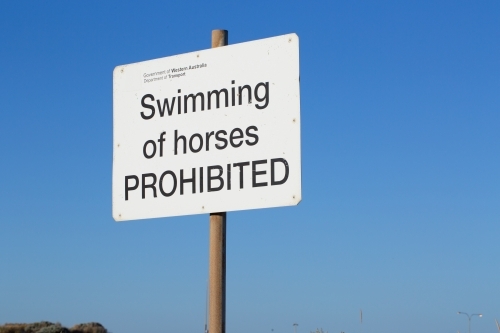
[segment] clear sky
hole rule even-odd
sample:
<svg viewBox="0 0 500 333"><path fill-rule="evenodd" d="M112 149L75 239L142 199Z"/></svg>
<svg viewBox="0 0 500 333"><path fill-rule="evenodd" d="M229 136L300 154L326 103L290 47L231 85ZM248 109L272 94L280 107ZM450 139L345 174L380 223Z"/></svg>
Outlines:
<svg viewBox="0 0 500 333"><path fill-rule="evenodd" d="M3 1L0 5L0 298L0 322L60 321L65 326L97 320L114 333L157 332L203 332L205 320L208 261L208 214L116 223L111 216L112 129L112 72L115 66L209 48L212 29L228 29L231 44L296 32L300 39L302 150L302 201L299 206L227 213L227 332L292 333L294 321L299 324L297 333L307 333L320 327L329 332L467 332L467 318L456 311L484 314L472 319L472 332L496 332L494 319L500 317L500 1L262 1L249 2L152 1Z"/></svg>

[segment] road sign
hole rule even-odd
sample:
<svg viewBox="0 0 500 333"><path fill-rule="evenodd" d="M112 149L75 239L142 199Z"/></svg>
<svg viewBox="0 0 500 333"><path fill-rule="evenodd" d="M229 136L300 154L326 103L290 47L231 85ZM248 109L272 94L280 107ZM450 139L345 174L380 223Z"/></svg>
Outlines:
<svg viewBox="0 0 500 333"><path fill-rule="evenodd" d="M115 67L113 74L113 217L117 221L295 205L301 201L300 106L299 75L299 40L296 34L280 36Z"/></svg>

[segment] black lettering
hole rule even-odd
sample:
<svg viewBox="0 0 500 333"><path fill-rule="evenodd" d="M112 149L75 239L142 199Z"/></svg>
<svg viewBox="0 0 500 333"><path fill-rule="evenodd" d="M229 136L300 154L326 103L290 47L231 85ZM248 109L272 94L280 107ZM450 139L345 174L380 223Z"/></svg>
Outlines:
<svg viewBox="0 0 500 333"><path fill-rule="evenodd" d="M203 193L203 167L200 167L199 170L199 177L200 193Z"/></svg>
<svg viewBox="0 0 500 333"><path fill-rule="evenodd" d="M136 190L138 187L139 183L139 179L137 176L133 175L128 175L130 176L125 176L125 199L127 202L128 198L128 192L132 190ZM134 179L135 181L135 185L131 187L129 185L129 181L130 179Z"/></svg>
<svg viewBox="0 0 500 333"><path fill-rule="evenodd" d="M180 94L177 99L178 101L178 113L179 115L181 114L182 102ZM178 89L178 93L181 93L181 89Z"/></svg>
<svg viewBox="0 0 500 333"><path fill-rule="evenodd" d="M235 87L233 87L231 88L232 98L232 106L235 106L236 99L235 96ZM235 80L232 80L231 83L234 84L235 84Z"/></svg>
<svg viewBox="0 0 500 333"><path fill-rule="evenodd" d="M192 98L192 111L195 112L196 112L196 101L197 97L201 97L201 111L204 111L204 97L203 93L200 92L195 95L191 94L187 95L184 95L184 113L187 113L188 101L189 98Z"/></svg>
<svg viewBox="0 0 500 333"><path fill-rule="evenodd" d="M209 141L210 137L214 135L214 131L210 132L206 132L206 141L205 146L206 144L206 151L209 151Z"/></svg>
<svg viewBox="0 0 500 333"><path fill-rule="evenodd" d="M242 139L243 137L243 133L241 129L239 128L235 128L231 131L230 136L230 143L234 148L238 148L239 147L243 144L243 140L236 144L234 142L235 139ZM238 135L235 135L236 132L238 132Z"/></svg>
<svg viewBox="0 0 500 333"><path fill-rule="evenodd" d="M221 166L217 165L212 165L214 166L208 166L207 169L207 183L208 192L218 191L222 189L224 185L224 181L222 177L223 172L223 168ZM212 187L212 180L216 180L215 179L219 180L219 186L217 187ZM219 170L219 174L216 176L212 176L212 170Z"/></svg>
<svg viewBox="0 0 500 333"><path fill-rule="evenodd" d="M250 104L252 103L252 95L251 88L249 85L246 85L238 87L239 105L242 105L243 94L243 90L247 88L248 104Z"/></svg>
<svg viewBox="0 0 500 333"><path fill-rule="evenodd" d="M203 146L203 139L201 135L197 133L194 133L190 138L189 143L189 147L192 152L196 153L200 151L202 151L201 150ZM195 137L199 139L199 147L196 149L194 149L193 144L193 140Z"/></svg>
<svg viewBox="0 0 500 333"><path fill-rule="evenodd" d="M267 160L255 160L257 161L252 161L252 187L258 187L267 186L267 182L262 182L258 183L256 179L258 175L262 175L266 174L266 171L258 171L256 170L256 166L260 164L266 164L267 162Z"/></svg>
<svg viewBox="0 0 500 333"><path fill-rule="evenodd" d="M255 107L258 109L264 109L268 106L269 100L269 86L268 82L265 83L261 82L260 83L256 85L254 92L255 97L256 101L261 102L265 102L265 104L264 105L260 105L256 104ZM264 97L260 98L258 94L259 87L262 87L260 86L265 87L265 92Z"/></svg>
<svg viewBox="0 0 500 333"><path fill-rule="evenodd" d="M243 182L244 176L243 178L244 170L244 166L247 166L251 164L248 162L240 162L238 163L234 163L233 166L238 167L239 167L240 171L239 169L240 175L239 173L240 183L240 189L243 189Z"/></svg>
<svg viewBox="0 0 500 333"><path fill-rule="evenodd" d="M227 135L227 133L225 130L221 130L216 132L216 140L224 143L222 145L218 144L215 145L217 149L222 150L226 148L228 144L228 142L226 138L220 136L223 135Z"/></svg>
<svg viewBox="0 0 500 333"><path fill-rule="evenodd" d="M159 187L160 191L163 196L168 197L174 194L176 190L177 184L177 180L175 175L172 171L168 170L163 173L162 174L159 181ZM163 186L163 180L166 175L170 175L172 177L173 183L172 190L169 192L168 193L164 191Z"/></svg>
<svg viewBox="0 0 500 333"><path fill-rule="evenodd" d="M219 108L220 106L220 93L224 92L225 98L225 107L228 107L228 93L227 89L224 89L224 88L220 90L207 91L207 98L208 102L207 103L207 110L210 110L211 108L211 98L212 94L215 94L216 96L216 108Z"/></svg>
<svg viewBox="0 0 500 333"><path fill-rule="evenodd" d="M231 164L227 164L227 190L231 190Z"/></svg>
<svg viewBox="0 0 500 333"><path fill-rule="evenodd" d="M142 199L145 199L145 192L146 188L150 188L153 189L153 192L155 199L157 196L155 185L157 180L155 173L148 173L146 174L142 174ZM153 178L153 182L150 184L146 184L146 178L149 177Z"/></svg>
<svg viewBox="0 0 500 333"><path fill-rule="evenodd" d="M192 184L192 193L195 194L196 192L195 182L196 180L196 169L194 168L192 168L192 178L188 179L184 179L184 171L182 168L180 171L180 195L183 195L184 193L184 184L187 183L191 182Z"/></svg>
<svg viewBox="0 0 500 333"><path fill-rule="evenodd" d="M178 142L181 138L183 141L183 153L186 154L186 149L187 151L186 144L186 140L185 136L181 135L178 138L177 132L179 131L175 130L174 135L174 155L177 155Z"/></svg>
<svg viewBox="0 0 500 333"><path fill-rule="evenodd" d="M280 185L286 182L288 178L289 172L289 168L288 164L286 160L282 158L274 158L276 159L271 159L271 186L276 185ZM285 174L282 180L276 181L275 178L275 163L278 162L283 163L283 164L285 168Z"/></svg>
<svg viewBox="0 0 500 333"><path fill-rule="evenodd" d="M146 158L149 159L155 156L156 152L156 144L154 140L150 140L146 141L143 147L143 153ZM150 144L152 144L153 148L153 150L151 154L147 154L147 146Z"/></svg>
<svg viewBox="0 0 500 333"><path fill-rule="evenodd" d="M172 102L172 103L170 106L169 103L168 98L165 98L163 104L163 109L161 106L161 101L159 100L157 100L158 109L159 111L160 117L164 116L165 109L166 107L168 116L172 115L175 103L176 97L173 97Z"/></svg>
<svg viewBox="0 0 500 333"><path fill-rule="evenodd" d="M142 110L141 113L141 117L146 120L147 120L151 119L154 115L155 113L155 109L153 105L147 104L145 103L145 99L148 98L152 100L153 101L155 101L155 99L153 95L151 94L147 94L143 96L141 100L141 104L143 107L151 110L151 112L149 116L146 116Z"/></svg>
<svg viewBox="0 0 500 333"><path fill-rule="evenodd" d="M252 142L248 140L244 141L248 144L246 145L252 146L257 144L258 143L259 139L258 135L254 134L253 134L249 131L252 130L256 132L258 131L258 128L255 126L249 126L246 130L246 135L254 139Z"/></svg>
<svg viewBox="0 0 500 333"><path fill-rule="evenodd" d="M160 134L160 139L159 137L158 141L160 148L160 157L164 156L163 155L163 143L165 140L164 136L166 133L165 131Z"/></svg>

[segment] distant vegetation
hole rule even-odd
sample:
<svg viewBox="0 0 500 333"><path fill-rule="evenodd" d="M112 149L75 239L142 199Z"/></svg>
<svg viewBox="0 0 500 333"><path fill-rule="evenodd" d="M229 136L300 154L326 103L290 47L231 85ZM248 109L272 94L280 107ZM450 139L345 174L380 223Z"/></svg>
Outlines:
<svg viewBox="0 0 500 333"><path fill-rule="evenodd" d="M101 324L93 322L89 323L78 324L68 329L59 323L53 323L45 321L40 322L32 323L29 324L17 323L8 323L0 326L0 333L108 333L107 329L102 326Z"/></svg>

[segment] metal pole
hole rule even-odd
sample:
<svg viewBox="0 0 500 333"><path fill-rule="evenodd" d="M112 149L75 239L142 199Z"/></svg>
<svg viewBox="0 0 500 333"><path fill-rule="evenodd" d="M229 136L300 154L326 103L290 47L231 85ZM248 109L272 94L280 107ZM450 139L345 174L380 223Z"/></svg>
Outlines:
<svg viewBox="0 0 500 333"><path fill-rule="evenodd" d="M209 275L209 333L225 333L226 295L226 212L210 213L210 224ZM212 48L224 46L228 44L228 30L212 30Z"/></svg>
<svg viewBox="0 0 500 333"><path fill-rule="evenodd" d="M226 269L226 212L220 213L210 213L210 238L209 271L209 328L208 333L225 333L225 319Z"/></svg>
<svg viewBox="0 0 500 333"><path fill-rule="evenodd" d="M228 45L228 31L226 30L213 30L212 33L212 48L214 48Z"/></svg>
<svg viewBox="0 0 500 333"><path fill-rule="evenodd" d="M468 313L462 312L459 311L458 314L463 314L467 316L468 320L468 332L470 333L471 331L471 320L473 316L483 317L482 316L482 314L473 314L469 315Z"/></svg>

